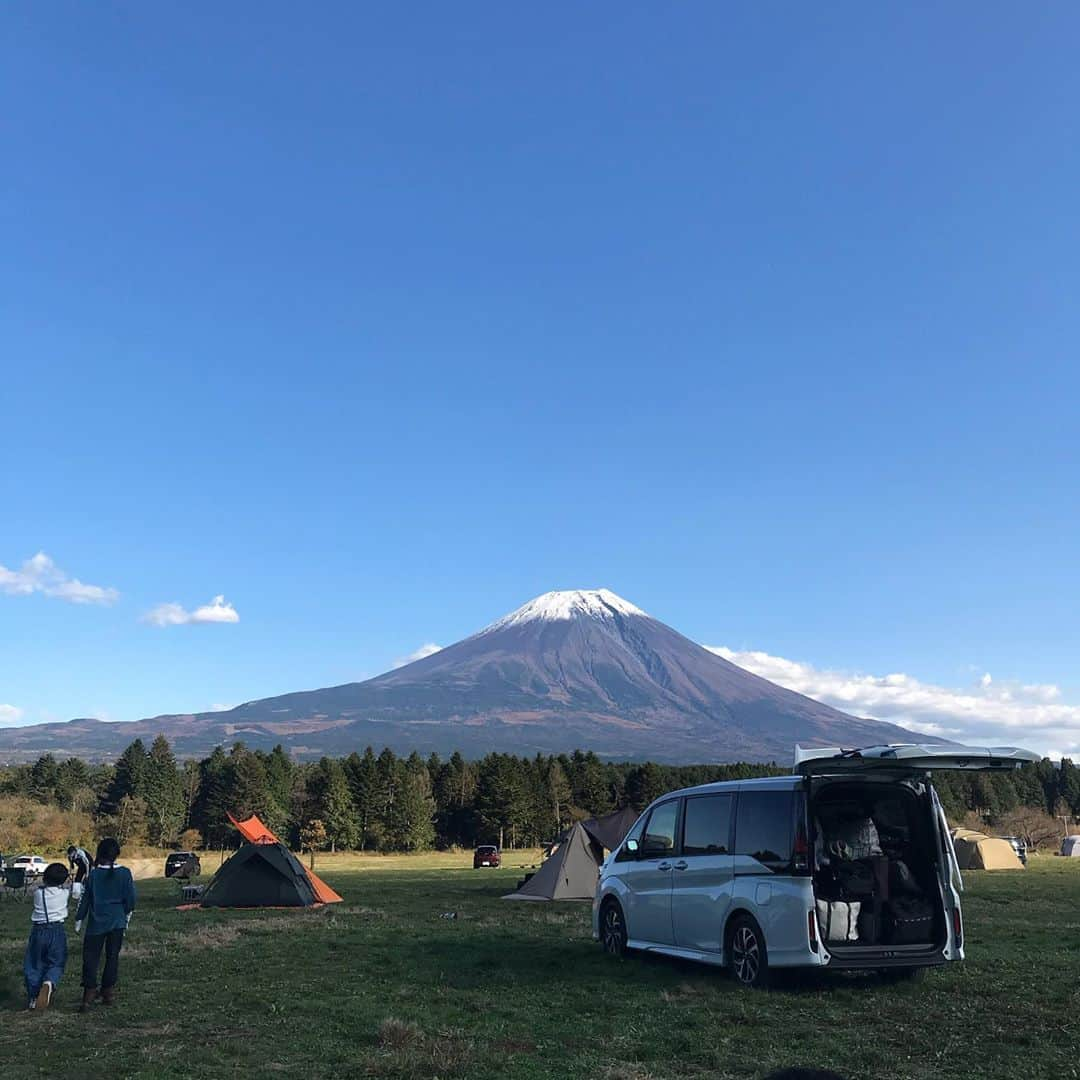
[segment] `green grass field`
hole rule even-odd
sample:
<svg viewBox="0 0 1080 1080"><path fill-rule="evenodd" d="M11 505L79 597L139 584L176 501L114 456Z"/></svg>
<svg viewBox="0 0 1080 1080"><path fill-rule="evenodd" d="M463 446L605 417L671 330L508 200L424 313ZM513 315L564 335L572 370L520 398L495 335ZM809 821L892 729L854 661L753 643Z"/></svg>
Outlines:
<svg viewBox="0 0 1080 1080"><path fill-rule="evenodd" d="M501 903L519 870L471 871L466 854L410 857L322 859L317 868L343 895L346 903L311 911L177 912L175 886L162 880L140 882L140 904L124 952L117 1006L76 1014L80 941L71 936L72 956L55 1007L42 1014L22 1012L21 959L30 917L26 901L0 902L0 986L5 1056L24 1075L97 1075L111 1077L327 1076L521 1078L599 1077L608 1080L689 1077L760 1077L780 1066L815 1065L852 1077L1080 1078L1080 862L1042 857L1027 872L969 873L965 907L969 960L910 985L888 986L871 977L830 977L767 993L741 992L721 972L657 958L608 959L590 939L588 904Z"/></svg>

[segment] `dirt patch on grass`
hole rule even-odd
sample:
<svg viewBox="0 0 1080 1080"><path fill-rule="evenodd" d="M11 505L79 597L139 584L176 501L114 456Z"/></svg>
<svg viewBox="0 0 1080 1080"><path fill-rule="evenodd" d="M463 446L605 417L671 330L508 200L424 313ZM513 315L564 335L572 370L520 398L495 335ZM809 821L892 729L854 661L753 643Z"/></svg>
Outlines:
<svg viewBox="0 0 1080 1080"><path fill-rule="evenodd" d="M608 1065L603 1068L599 1074L602 1080L654 1080L654 1074L638 1063L631 1062Z"/></svg>
<svg viewBox="0 0 1080 1080"><path fill-rule="evenodd" d="M683 982L673 988L662 990L660 994L661 1000L667 1003L684 1003L706 996L707 990L704 986L687 982Z"/></svg>
<svg viewBox="0 0 1080 1080"><path fill-rule="evenodd" d="M460 1029L441 1031L433 1035L426 1032L414 1023L391 1017L383 1021L378 1030L377 1041L380 1053L366 1068L367 1075L411 1077L443 1077L468 1075L474 1057L474 1044Z"/></svg>

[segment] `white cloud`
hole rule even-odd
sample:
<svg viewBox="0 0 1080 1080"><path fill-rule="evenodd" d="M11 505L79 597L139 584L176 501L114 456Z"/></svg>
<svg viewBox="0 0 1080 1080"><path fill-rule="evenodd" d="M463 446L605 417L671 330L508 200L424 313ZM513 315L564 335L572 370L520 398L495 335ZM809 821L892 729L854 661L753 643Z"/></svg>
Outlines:
<svg viewBox="0 0 1080 1080"><path fill-rule="evenodd" d="M16 706L9 704L0 704L0 726L13 725L17 724L23 715L23 710Z"/></svg>
<svg viewBox="0 0 1080 1080"><path fill-rule="evenodd" d="M1074 755L1080 754L1080 706L1061 703L1061 688L1052 684L1028 684L995 682L988 672L981 677L976 686L966 689L937 686L903 673L876 675L819 669L808 663L795 661L758 651L739 651L718 645L710 651L768 680L856 715L893 722L916 731L958 741L979 744L1021 744L1038 752Z"/></svg>
<svg viewBox="0 0 1080 1080"><path fill-rule="evenodd" d="M442 646L430 642L422 645L406 656L397 658L392 665L395 669L425 658L434 654L442 650Z"/></svg>
<svg viewBox="0 0 1080 1080"><path fill-rule="evenodd" d="M18 596L30 595L36 593L78 604L111 604L120 596L115 588L86 584L72 577L56 565L46 553L38 552L17 570L11 570L0 564L0 592Z"/></svg>
<svg viewBox="0 0 1080 1080"><path fill-rule="evenodd" d="M142 621L160 627L195 624L224 623L239 623L239 615L235 608L225 600L223 594L214 597L210 603L189 611L177 603L163 603L158 605L142 617Z"/></svg>
<svg viewBox="0 0 1080 1080"><path fill-rule="evenodd" d="M236 707L236 705L216 703L210 706L208 711L213 712L220 712L229 711Z"/></svg>

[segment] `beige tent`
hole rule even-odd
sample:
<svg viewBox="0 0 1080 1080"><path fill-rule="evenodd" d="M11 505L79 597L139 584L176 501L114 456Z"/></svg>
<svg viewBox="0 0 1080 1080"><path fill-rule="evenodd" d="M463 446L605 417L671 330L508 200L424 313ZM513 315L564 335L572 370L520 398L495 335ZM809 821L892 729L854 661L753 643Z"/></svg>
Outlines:
<svg viewBox="0 0 1080 1080"><path fill-rule="evenodd" d="M1016 870L1024 868L1011 844L1004 839L991 837L969 829L957 828L951 832L959 866L962 870L983 869L988 870L1007 869Z"/></svg>
<svg viewBox="0 0 1080 1080"><path fill-rule="evenodd" d="M591 837L581 823L576 823L546 861L516 892L506 895L502 899L525 900L592 900L596 891L599 869L603 856L602 847Z"/></svg>

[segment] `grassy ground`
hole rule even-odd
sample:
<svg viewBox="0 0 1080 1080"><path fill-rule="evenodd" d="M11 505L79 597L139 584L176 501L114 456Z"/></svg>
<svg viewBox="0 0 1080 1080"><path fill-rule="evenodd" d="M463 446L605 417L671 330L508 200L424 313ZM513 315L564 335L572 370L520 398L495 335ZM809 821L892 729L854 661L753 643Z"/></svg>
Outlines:
<svg viewBox="0 0 1080 1080"><path fill-rule="evenodd" d="M345 897L345 903L313 911L176 912L175 887L163 881L140 882L140 906L124 949L118 1005L77 1015L78 940L56 1006L44 1014L21 1012L20 963L29 916L26 902L0 902L0 995L6 1056L26 1076L95 1071L106 1077L170 1077L303 1076L593 1078L616 1080L687 1077L750 1078L793 1064L828 1067L850 1078L1080 1077L1080 861L1041 858L1027 872L969 873L966 907L969 960L912 985L887 986L870 977L836 977L766 994L740 991L720 972L662 959L608 960L590 938L588 904L501 903L518 870L472 871L460 856L320 859L317 868Z"/></svg>

